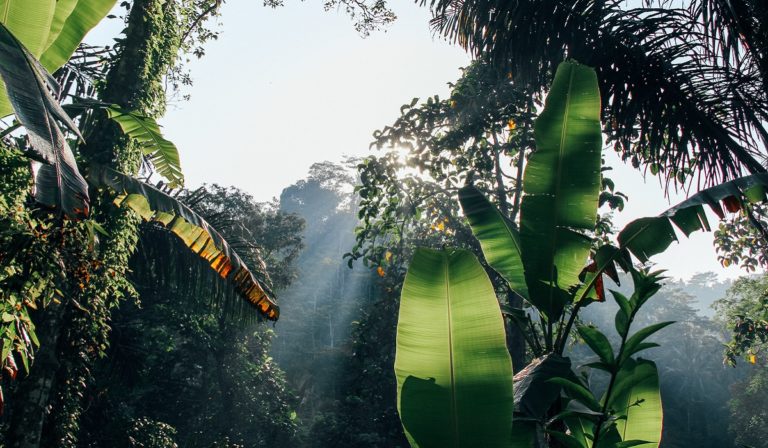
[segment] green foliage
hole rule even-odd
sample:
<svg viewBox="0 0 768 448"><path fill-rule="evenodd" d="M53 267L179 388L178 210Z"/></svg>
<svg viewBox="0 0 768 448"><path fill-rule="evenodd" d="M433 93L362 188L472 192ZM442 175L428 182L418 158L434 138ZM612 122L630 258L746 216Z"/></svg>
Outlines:
<svg viewBox="0 0 768 448"><path fill-rule="evenodd" d="M763 366L752 370L746 380L731 387L733 397L728 403L731 413L730 430L736 435L736 442L742 446L749 446L757 448L764 448L768 439L768 374Z"/></svg>
<svg viewBox="0 0 768 448"><path fill-rule="evenodd" d="M171 426L161 422L154 421L144 418L139 418L132 425L127 435L128 439L128 446L132 448L179 448L174 439L177 431Z"/></svg>
<svg viewBox="0 0 768 448"><path fill-rule="evenodd" d="M398 324L395 370L398 381L398 408L407 436L413 447L471 446L508 447L513 413L512 364L506 347L503 322L492 286L481 266L472 253L467 251L439 252L421 248L414 256L403 286Z"/></svg>
<svg viewBox="0 0 768 448"><path fill-rule="evenodd" d="M735 365L738 357L743 357L752 364L766 364L766 359L764 351L768 348L768 276L763 275L755 278L744 277L737 280L728 290L725 297L714 304L718 317L731 332L732 338L726 346L725 361L731 365Z"/></svg>
<svg viewBox="0 0 768 448"><path fill-rule="evenodd" d="M158 124L153 118L139 115L130 111L125 111L114 105L106 108L107 113L110 118L118 123L124 133L138 142L145 157L156 172L167 179L171 188L183 187L184 181L178 150L174 144L163 137Z"/></svg>
<svg viewBox="0 0 768 448"><path fill-rule="evenodd" d="M93 443L125 432L137 416L168 424L177 433L173 438L180 446L199 447L220 446L291 446L297 423L283 374L268 354L272 331L257 325L229 319L227 308L217 301L226 285L221 283L212 285L200 280L200 273L209 268L200 260L165 256L161 263L157 255L177 253L183 242L152 224L145 224L138 253L131 260L132 280L139 285L140 305L128 302L113 314L109 356L96 365L94 387L85 393L93 405L83 419L84 443ZM250 249L245 264L259 263L262 254L253 245L256 240L275 262L269 269L293 271L292 263L301 245L300 235L287 235L301 230L302 224L298 218L286 215L265 204L258 204L248 195L238 190L214 186L179 196L195 207L195 211L219 222L228 240ZM292 279L291 272L285 272L281 278ZM288 284L281 282L274 285L281 288Z"/></svg>

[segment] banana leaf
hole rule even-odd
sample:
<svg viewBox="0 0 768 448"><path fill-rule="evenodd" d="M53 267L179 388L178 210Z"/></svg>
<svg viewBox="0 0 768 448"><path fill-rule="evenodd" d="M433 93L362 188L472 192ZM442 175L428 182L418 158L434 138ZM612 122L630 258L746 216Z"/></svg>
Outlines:
<svg viewBox="0 0 768 448"><path fill-rule="evenodd" d="M6 26L0 23L0 75L8 88L9 97L16 113L17 120L26 128L33 153L45 163L36 166L34 195L37 201L45 205L59 210L71 218L87 217L89 210L88 186L78 170L72 151L56 121L60 121L80 137L79 130L52 95L51 91L58 91L59 87L55 81Z"/></svg>
<svg viewBox="0 0 768 448"><path fill-rule="evenodd" d="M69 59L87 32L106 16L117 0L0 0L0 22L6 26L27 49L33 57L40 60L47 71L53 73ZM12 114L14 110L6 93L4 83L0 81L0 118Z"/></svg>
<svg viewBox="0 0 768 448"><path fill-rule="evenodd" d="M619 233L618 240L622 248L628 249L642 262L646 262L652 256L662 252L673 242L677 240L672 224L676 226L687 236L698 230L711 230L703 206L708 205L721 219L724 215L720 203L726 203L727 208L734 204L755 203L764 202L768 188L768 174L761 173L735 179L701 191L687 199L663 212L659 216L642 218L631 222Z"/></svg>
<svg viewBox="0 0 768 448"><path fill-rule="evenodd" d="M67 62L87 33L97 25L113 8L117 0L58 0L54 22L49 37L47 46L40 58L41 63L52 73ZM60 18L64 18L61 28L56 31ZM66 11L62 8L71 8L70 13L63 17ZM75 3L75 6L67 5L67 3Z"/></svg>
<svg viewBox="0 0 768 448"><path fill-rule="evenodd" d="M151 186L124 174L103 166L92 166L88 178L96 187L109 187L119 195L115 202L118 206L130 208L146 221L160 224L179 237L192 252L206 261L217 274L233 284L237 293L258 310L264 318L275 321L279 318L279 309L267 285L257 278L225 240L206 220L175 198ZM256 268L266 277L266 268L262 260Z"/></svg>
<svg viewBox="0 0 768 448"><path fill-rule="evenodd" d="M627 416L616 420L616 426L622 441L642 440L648 443L636 445L645 448L649 448L660 444L662 434L663 418L663 412L659 388L659 379L656 365L652 361L641 359L636 360L628 359L624 364L617 376L615 389L609 401L609 406L618 417Z"/></svg>
<svg viewBox="0 0 768 448"><path fill-rule="evenodd" d="M131 111L126 111L114 105L106 107L107 115L118 124L126 135L134 139L140 144L143 153L158 173L167 179L172 188L182 187L184 183L184 177L182 172L178 150L174 144L163 137L158 124L153 118L137 114Z"/></svg>
<svg viewBox="0 0 768 448"><path fill-rule="evenodd" d="M600 96L596 74L592 69L573 62L564 62L559 66L544 109L535 122L536 149L531 155L526 166L523 184L524 195L521 204L520 232L523 262L531 302L551 320L557 320L564 306L570 299L569 289L580 283L579 276L589 256L591 241L583 232L594 230L599 196L602 141L600 119Z"/></svg>
<svg viewBox="0 0 768 448"><path fill-rule="evenodd" d="M489 265L499 273L508 283L511 289L525 299L528 299L528 289L526 284L520 249L519 234L513 223L509 222L487 198L475 186L466 186L459 191L459 199L464 213L468 220L473 233L480 243L485 258Z"/></svg>
<svg viewBox="0 0 768 448"><path fill-rule="evenodd" d="M513 402L513 374L510 356L506 348L503 320L493 288L482 266L471 252L462 250L438 251L418 248L413 258L403 286L398 322L395 370L398 386L398 410L407 437L413 447L510 447L512 442Z"/></svg>

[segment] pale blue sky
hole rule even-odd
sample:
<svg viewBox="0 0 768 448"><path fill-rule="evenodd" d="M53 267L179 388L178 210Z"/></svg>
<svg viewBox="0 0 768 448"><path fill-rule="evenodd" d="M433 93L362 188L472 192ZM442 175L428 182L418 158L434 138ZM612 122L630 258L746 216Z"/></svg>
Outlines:
<svg viewBox="0 0 768 448"><path fill-rule="evenodd" d="M470 58L460 49L433 36L428 26L429 12L410 1L391 2L399 19L384 32L376 32L363 40L343 11L324 12L320 0L288 1L285 7L274 9L264 8L258 0L229 0L221 11L222 33L219 40L206 45L206 57L189 65L195 85L187 89L192 101L174 103L161 121L165 135L179 147L188 186L195 187L204 182L238 186L263 202L279 195L283 188L304 177L311 163L325 160L340 161L343 155L366 156L373 131L393 122L399 114L399 107L412 98L448 93L447 83L458 79L460 67L467 65ZM668 269L671 276L685 279L697 272L712 270L723 276L734 277L743 274L736 268L723 269L716 260L711 234L699 234L673 245L667 252L654 258L659 268ZM657 214L669 206L653 176L645 184L640 173L625 166L608 150L616 186L631 196L627 206L614 220L618 228L638 217ZM102 43L122 27L116 19L103 24L87 40ZM674 195L674 203L685 196Z"/></svg>

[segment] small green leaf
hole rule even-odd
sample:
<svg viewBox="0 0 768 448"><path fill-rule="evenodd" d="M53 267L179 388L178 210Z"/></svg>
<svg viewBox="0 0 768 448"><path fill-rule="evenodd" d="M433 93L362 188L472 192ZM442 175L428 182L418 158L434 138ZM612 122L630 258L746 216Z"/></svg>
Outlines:
<svg viewBox="0 0 768 448"><path fill-rule="evenodd" d="M645 339L658 331L674 323L674 321L668 321L651 325L640 330L631 336L624 345L620 362L630 357L634 353L639 350L638 347Z"/></svg>
<svg viewBox="0 0 768 448"><path fill-rule="evenodd" d="M574 382L565 378L557 377L559 378L553 378L548 381L559 385L563 387L571 398L578 400L590 409L597 412L601 411L602 407L597 401L591 391L582 385Z"/></svg>
<svg viewBox="0 0 768 448"><path fill-rule="evenodd" d="M614 354L611 345L606 336L597 329L597 328L585 326L579 326L577 330L580 335L591 349L598 355L603 363L608 364L613 364L614 360Z"/></svg>

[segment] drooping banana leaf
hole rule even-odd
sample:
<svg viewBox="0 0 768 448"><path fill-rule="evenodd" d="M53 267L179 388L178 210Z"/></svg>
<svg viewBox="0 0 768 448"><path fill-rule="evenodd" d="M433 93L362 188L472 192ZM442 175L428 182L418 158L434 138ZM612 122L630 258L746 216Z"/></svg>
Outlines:
<svg viewBox="0 0 768 448"><path fill-rule="evenodd" d="M609 406L617 416L626 416L625 420L621 418L616 420L616 426L622 441L639 440L649 442L637 446L648 448L659 445L661 440L663 421L663 412L659 388L659 379L656 365L652 361L641 359L636 360L627 359L617 377L615 392L609 400Z"/></svg>
<svg viewBox="0 0 768 448"><path fill-rule="evenodd" d="M93 28L111 11L117 0L58 0L54 25L58 26L58 21L66 11L59 11L63 8L70 7L67 3L75 3L58 30L52 27L47 46L39 59L47 70L53 72L62 66L67 62L87 33Z"/></svg>
<svg viewBox="0 0 768 448"><path fill-rule="evenodd" d="M524 194L521 205L520 231L523 263L531 302L551 319L557 319L569 298L568 289L579 283L579 275L586 263L590 248L590 239L581 232L594 230L599 197L601 153L602 143L600 119L600 96L596 74L591 68L572 62L564 62L559 66L542 112L535 122L536 149L530 157L525 170L523 186Z"/></svg>
<svg viewBox="0 0 768 448"><path fill-rule="evenodd" d="M184 178L181 168L178 150L174 144L163 137L158 124L153 118L139 115L133 112L124 110L114 105L106 108L108 116L118 124L126 135L136 140L141 146L143 153L149 160L157 172L168 180L172 188L181 187L184 183Z"/></svg>
<svg viewBox="0 0 768 448"><path fill-rule="evenodd" d="M506 348L503 320L493 288L483 268L471 252L460 250L438 251L418 248L411 263L403 286L398 323L395 368L398 385L398 409L406 435L413 447L510 447L513 415L513 379L511 359Z"/></svg>
<svg viewBox="0 0 768 448"><path fill-rule="evenodd" d="M528 300L528 290L525 280L524 270L521 257L519 233L513 224L509 222L487 198L474 186L466 186L459 191L459 199L464 213L468 220L473 233L480 243L487 263L508 281L510 288L522 297Z"/></svg>
<svg viewBox="0 0 768 448"><path fill-rule="evenodd" d="M87 216L89 211L87 186L78 169L71 149L57 123L57 118L79 136L80 132L49 91L57 91L59 88L55 81L4 25L0 25L0 74L8 89L9 97L18 121L26 128L32 150L38 158L46 162L35 171L35 197L38 202L60 210L68 216L74 218Z"/></svg>
<svg viewBox="0 0 768 448"><path fill-rule="evenodd" d="M664 251L672 242L677 240L672 224L678 227L686 235L699 230L711 230L702 205L709 205L721 218L723 213L719 203L724 201L729 204L752 203L762 202L766 197L765 193L768 189L768 174L762 173L743 177L700 191L684 201L668 209L656 217L641 218L631 222L619 233L618 240L622 247L630 250L641 262L645 262L650 257Z"/></svg>
<svg viewBox="0 0 768 448"><path fill-rule="evenodd" d="M117 206L130 208L145 220L161 224L181 239L192 252L204 259L217 274L228 281L232 282L238 294L250 303L268 320L277 320L279 316L279 308L272 297L268 287L255 276L222 236L203 218L175 198L151 186L124 174L102 166L92 166L88 177L95 186L112 188L119 196L116 201ZM256 267L266 273L266 267L262 263Z"/></svg>

